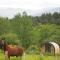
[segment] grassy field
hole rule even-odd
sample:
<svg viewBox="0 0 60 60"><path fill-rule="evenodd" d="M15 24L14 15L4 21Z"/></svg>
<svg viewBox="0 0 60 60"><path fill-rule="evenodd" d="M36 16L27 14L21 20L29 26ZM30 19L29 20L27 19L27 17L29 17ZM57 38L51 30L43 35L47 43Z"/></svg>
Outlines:
<svg viewBox="0 0 60 60"><path fill-rule="evenodd" d="M22 57L22 60L60 60L60 56L46 56L34 55L33 54L29 55L26 54L26 55ZM0 60L5 60L4 55L3 53L0 53ZM20 57L16 58L17 57L11 57L10 60L20 60Z"/></svg>

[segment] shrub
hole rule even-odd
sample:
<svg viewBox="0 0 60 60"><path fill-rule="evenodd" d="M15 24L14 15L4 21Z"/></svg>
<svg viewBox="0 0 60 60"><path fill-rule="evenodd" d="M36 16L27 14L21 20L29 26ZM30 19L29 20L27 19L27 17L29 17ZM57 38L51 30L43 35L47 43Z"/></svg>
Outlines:
<svg viewBox="0 0 60 60"><path fill-rule="evenodd" d="M4 34L0 36L0 38L5 38L5 41L9 44L13 44L14 45L18 44L18 38L17 34L11 33L6 33L8 34Z"/></svg>
<svg viewBox="0 0 60 60"><path fill-rule="evenodd" d="M33 45L31 46L27 49L26 53L33 54L39 54L39 48L36 46Z"/></svg>

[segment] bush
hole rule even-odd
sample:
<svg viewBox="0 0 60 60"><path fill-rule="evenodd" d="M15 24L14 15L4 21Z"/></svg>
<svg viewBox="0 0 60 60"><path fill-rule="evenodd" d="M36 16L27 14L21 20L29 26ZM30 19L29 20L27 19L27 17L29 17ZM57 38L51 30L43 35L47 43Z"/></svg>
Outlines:
<svg viewBox="0 0 60 60"><path fill-rule="evenodd" d="M34 45L30 46L27 50L26 53L33 54L39 54L40 52L39 53L39 48L36 46L32 46Z"/></svg>
<svg viewBox="0 0 60 60"><path fill-rule="evenodd" d="M4 34L1 36L0 37L1 38L5 38L5 41L9 44L13 44L14 45L18 44L18 38L17 34L11 33L7 33L9 34Z"/></svg>

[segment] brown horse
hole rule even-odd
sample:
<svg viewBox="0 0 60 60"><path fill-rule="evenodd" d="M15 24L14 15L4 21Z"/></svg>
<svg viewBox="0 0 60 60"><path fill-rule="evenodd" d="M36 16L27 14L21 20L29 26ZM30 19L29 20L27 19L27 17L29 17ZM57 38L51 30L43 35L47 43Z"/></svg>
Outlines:
<svg viewBox="0 0 60 60"><path fill-rule="evenodd" d="M23 52L23 48L21 48L15 45L9 45L4 41L6 40L2 39L0 41L0 45L4 46L3 47L4 53L6 58L7 56L10 60L10 56L17 56L15 57L21 56L22 58Z"/></svg>

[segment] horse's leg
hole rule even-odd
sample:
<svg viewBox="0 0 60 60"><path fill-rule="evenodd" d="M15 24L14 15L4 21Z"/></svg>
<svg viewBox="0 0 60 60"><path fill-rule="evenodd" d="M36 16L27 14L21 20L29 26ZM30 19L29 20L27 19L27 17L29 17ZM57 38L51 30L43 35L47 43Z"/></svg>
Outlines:
<svg viewBox="0 0 60 60"><path fill-rule="evenodd" d="M8 58L6 54L5 56L5 60L8 60Z"/></svg>
<svg viewBox="0 0 60 60"><path fill-rule="evenodd" d="M5 60L10 60L10 56L5 55Z"/></svg>
<svg viewBox="0 0 60 60"><path fill-rule="evenodd" d="M18 56L16 56L16 59L18 60Z"/></svg>
<svg viewBox="0 0 60 60"><path fill-rule="evenodd" d="M8 60L8 53L9 52L5 51L5 60Z"/></svg>
<svg viewBox="0 0 60 60"><path fill-rule="evenodd" d="M22 56L20 56L20 60L22 60Z"/></svg>
<svg viewBox="0 0 60 60"><path fill-rule="evenodd" d="M8 60L10 60L10 56L8 56Z"/></svg>

